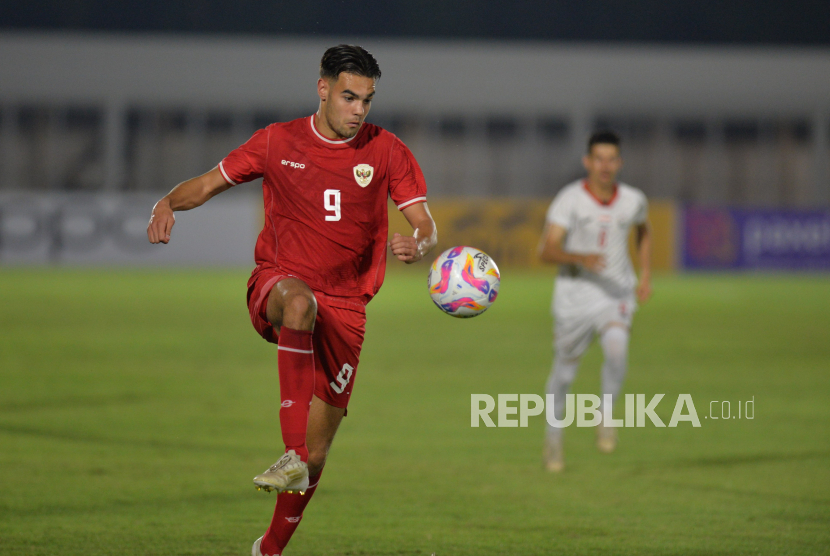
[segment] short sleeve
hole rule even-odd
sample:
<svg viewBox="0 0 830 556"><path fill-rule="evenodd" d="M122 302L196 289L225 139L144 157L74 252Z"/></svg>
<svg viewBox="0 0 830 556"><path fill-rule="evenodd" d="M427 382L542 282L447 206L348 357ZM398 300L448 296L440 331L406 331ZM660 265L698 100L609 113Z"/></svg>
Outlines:
<svg viewBox="0 0 830 556"><path fill-rule="evenodd" d="M245 143L226 156L219 164L219 168L225 180L232 185L248 182L263 176L268 149L269 132L266 128L258 131Z"/></svg>
<svg viewBox="0 0 830 556"><path fill-rule="evenodd" d="M633 218L634 223L638 225L646 222L648 214L648 202L646 196L641 193L638 196L638 204L634 219Z"/></svg>
<svg viewBox="0 0 830 556"><path fill-rule="evenodd" d="M420 202L425 202L427 190L426 183L421 169L412 153L399 139L395 138L392 146L389 169L390 176L389 181L389 189L391 198L399 210Z"/></svg>
<svg viewBox="0 0 830 556"><path fill-rule="evenodd" d="M563 190L558 193L549 207L546 216L546 223L560 226L566 230L571 230L572 196L566 194L567 190Z"/></svg>

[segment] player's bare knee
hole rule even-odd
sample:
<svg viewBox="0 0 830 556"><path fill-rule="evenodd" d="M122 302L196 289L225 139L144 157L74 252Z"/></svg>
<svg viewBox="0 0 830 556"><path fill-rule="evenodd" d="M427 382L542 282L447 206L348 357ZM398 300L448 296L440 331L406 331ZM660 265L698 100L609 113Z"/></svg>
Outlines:
<svg viewBox="0 0 830 556"><path fill-rule="evenodd" d="M317 302L313 294L310 290L306 292L297 292L286 297L283 313L283 325L293 329L302 330L312 330L316 316L317 308Z"/></svg>

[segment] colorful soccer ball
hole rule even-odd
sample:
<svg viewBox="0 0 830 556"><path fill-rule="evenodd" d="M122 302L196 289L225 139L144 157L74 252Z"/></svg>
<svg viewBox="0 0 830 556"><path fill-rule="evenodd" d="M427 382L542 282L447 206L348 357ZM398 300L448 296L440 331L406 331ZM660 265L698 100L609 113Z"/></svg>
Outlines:
<svg viewBox="0 0 830 556"><path fill-rule="evenodd" d="M434 303L444 312L454 317L465 318L477 316L490 307L497 297L500 281L500 275L496 264L488 255L477 249L465 246L457 246L445 251L438 256L431 268L428 280L429 292Z"/></svg>

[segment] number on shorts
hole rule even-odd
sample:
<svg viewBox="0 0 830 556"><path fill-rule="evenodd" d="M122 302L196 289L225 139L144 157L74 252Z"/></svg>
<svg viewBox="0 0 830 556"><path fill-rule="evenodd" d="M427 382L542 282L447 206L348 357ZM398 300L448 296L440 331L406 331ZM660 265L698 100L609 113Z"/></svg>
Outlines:
<svg viewBox="0 0 830 556"><path fill-rule="evenodd" d="M333 189L329 189L324 192L324 206L327 211L331 211L335 214L328 214L324 217L326 221L338 221L341 219L340 190Z"/></svg>
<svg viewBox="0 0 830 556"><path fill-rule="evenodd" d="M330 386L339 394L342 394L349 382L352 376L354 369L350 364L344 364L340 372L336 378L338 385L334 381L330 382Z"/></svg>

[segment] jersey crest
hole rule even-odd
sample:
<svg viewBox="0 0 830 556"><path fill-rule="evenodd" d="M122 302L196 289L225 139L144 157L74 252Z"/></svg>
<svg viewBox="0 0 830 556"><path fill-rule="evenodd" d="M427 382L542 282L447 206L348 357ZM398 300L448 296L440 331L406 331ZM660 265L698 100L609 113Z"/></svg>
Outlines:
<svg viewBox="0 0 830 556"><path fill-rule="evenodd" d="M353 170L355 179L359 186L364 188L369 185L372 180L373 174L373 166L366 164L359 164L353 168Z"/></svg>

